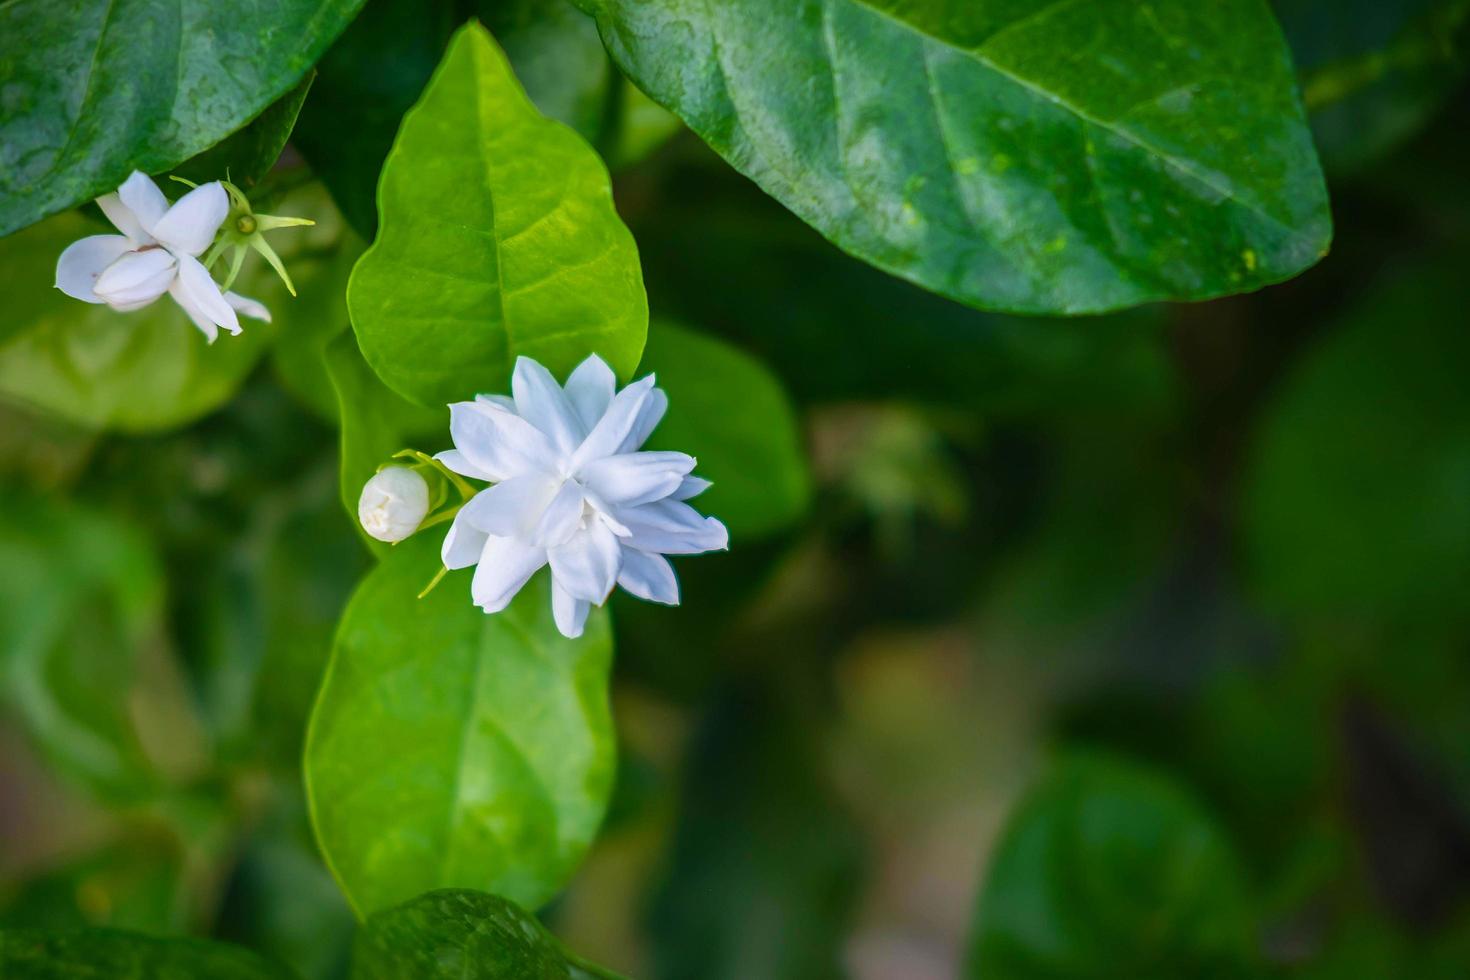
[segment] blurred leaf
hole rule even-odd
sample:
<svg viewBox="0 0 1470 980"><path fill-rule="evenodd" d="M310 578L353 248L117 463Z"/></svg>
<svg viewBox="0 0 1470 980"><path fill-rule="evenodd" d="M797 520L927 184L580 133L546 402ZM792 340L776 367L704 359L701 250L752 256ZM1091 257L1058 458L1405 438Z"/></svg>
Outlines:
<svg viewBox="0 0 1470 980"><path fill-rule="evenodd" d="M1371 163L1415 134L1448 99L1465 76L1470 2L1457 0L1273 0L1300 72L1318 150L1329 170L1350 171Z"/></svg>
<svg viewBox="0 0 1470 980"><path fill-rule="evenodd" d="M20 929L0 931L0 976L22 980L75 980L85 978L120 980L291 980L290 971L239 947L196 939L153 937L135 933L107 930L51 931Z"/></svg>
<svg viewBox="0 0 1470 980"><path fill-rule="evenodd" d="M55 929L61 928L110 927L161 933L180 932L188 926L187 890L184 886L184 856L177 837L149 828L146 832L126 834L121 840L79 861L25 882L0 915L0 929L19 927Z"/></svg>
<svg viewBox="0 0 1470 980"><path fill-rule="evenodd" d="M977 912L967 975L986 980L1040 980L1126 977L1153 980L1250 976L1252 938L1244 882L1230 848L1199 805L1168 780L1130 763L1101 756L1077 756L1060 763L1020 804L992 857Z"/></svg>
<svg viewBox="0 0 1470 980"><path fill-rule="evenodd" d="M317 835L328 862L358 914L369 914L436 887L482 886L533 908L553 896L581 860L596 833L612 790L615 749L606 691L612 648L606 613L594 612L583 639L567 640L553 626L547 576L538 574L505 612L488 617L469 601L469 571L453 573L423 599L414 598L438 571L439 534L421 534L395 547L359 587L344 615L308 733L306 779Z"/></svg>
<svg viewBox="0 0 1470 980"><path fill-rule="evenodd" d="M683 129L683 124L677 117L650 99L627 79L620 76L615 83L618 88L616 125L608 158L609 165L615 169L631 166L641 161Z"/></svg>
<svg viewBox="0 0 1470 980"><path fill-rule="evenodd" d="M328 373L339 400L341 425L340 488L342 503L361 540L380 558L388 552L390 546L367 536L358 523L357 508L362 489L367 480L401 448L418 448L428 452L442 447L433 443L448 441L448 414L444 409L422 407L407 401L384 385L365 362L352 335L346 333L327 345L325 355Z"/></svg>
<svg viewBox="0 0 1470 980"><path fill-rule="evenodd" d="M363 355L387 385L411 400L430 406L506 388L516 356L532 356L562 376L592 352L600 353L625 379L635 366L646 338L647 306L634 241L613 209L607 172L591 148L567 128L542 116L523 94L497 44L478 23L460 30L419 104L408 115L384 170L379 199L384 227L353 273L347 298ZM548 184L547 173L562 177Z"/></svg>
<svg viewBox="0 0 1470 980"><path fill-rule="evenodd" d="M659 385L668 393L672 408L644 448L683 451L699 459L698 473L716 484L697 501L701 510L721 518L736 537L756 537L786 527L802 517L811 497L810 477L794 411L778 381L758 361L726 343L663 322L653 327L639 372L657 372Z"/></svg>
<svg viewBox="0 0 1470 980"><path fill-rule="evenodd" d="M653 975L666 978L806 980L841 977L840 949L854 911L860 875L860 845L855 828L821 777L818 749L808 722L767 693L741 691L727 696L709 713L685 763L678 822L666 879L652 904Z"/></svg>
<svg viewBox="0 0 1470 980"><path fill-rule="evenodd" d="M1157 411L1170 405L1175 382L1162 341L1162 319L1154 309L1109 318L1038 320L984 314L947 301L853 261L709 156L692 161L672 160L658 198L629 219L638 240L650 294L657 298L658 314L729 337L772 367L798 402L899 399L1002 415L1113 416Z"/></svg>
<svg viewBox="0 0 1470 980"><path fill-rule="evenodd" d="M145 792L155 779L129 713L129 693L134 685L134 667L140 645L156 639L162 600L161 573L147 544L129 527L81 508L6 494L2 499L7 521L0 525L0 669L10 704L52 763L92 789L109 796L126 797Z"/></svg>
<svg viewBox="0 0 1470 980"><path fill-rule="evenodd" d="M597 139L603 126L602 108L612 71L593 24L564 0L372 0L318 65L319 79L304 111L295 141L330 188L348 220L365 237L374 234L378 220L375 198L379 175L405 112L418 100L455 29L471 16L478 16L500 41L529 97L543 113L572 127L590 141Z"/></svg>
<svg viewBox="0 0 1470 980"><path fill-rule="evenodd" d="M289 329L281 330L272 349L273 366L283 386L320 417L334 423L338 421L338 400L328 372L327 349L333 340L351 328L346 300L347 283L352 269L367 246L352 232L345 228L340 243L322 253L299 259L293 263L292 274L298 284L298 296L293 300Z"/></svg>
<svg viewBox="0 0 1470 980"><path fill-rule="evenodd" d="M572 957L533 916L504 898L478 891L443 888L372 915L359 933L354 950L352 980L580 980L614 976Z"/></svg>
<svg viewBox="0 0 1470 980"><path fill-rule="evenodd" d="M58 216L0 242L0 261L10 282L8 314L0 331L0 397L12 398L85 426L138 432L177 427L214 410L232 396L277 332L289 332L312 315L311 305L299 310L279 279L258 256L247 262L236 291L263 301L273 313L273 324L245 319L241 336L224 335L212 346L168 295L143 309L128 314L74 300L53 287L56 258L73 240L105 230L74 212ZM319 228L288 229L272 238L287 265L304 260L302 289L313 289L314 256L333 249L342 229L323 196L308 189L287 198L283 205L292 213L319 219Z"/></svg>
<svg viewBox="0 0 1470 980"><path fill-rule="evenodd" d="M293 967L307 980L333 980L345 976L356 920L327 869L323 865L311 837L304 798L294 772L288 784L272 783L273 804L269 814L245 846L217 919L217 938L247 946Z"/></svg>
<svg viewBox="0 0 1470 980"><path fill-rule="evenodd" d="M1463 618L1470 571L1470 393L1462 366L1470 361L1470 338L1458 313L1465 294L1463 262L1451 262L1377 287L1334 333L1329 334L1285 382L1255 444L1246 498L1244 527L1250 571L1261 595L1274 610L1338 622L1419 623Z"/></svg>
<svg viewBox="0 0 1470 980"><path fill-rule="evenodd" d="M116 188L133 169L159 174L196 155L245 125L293 87L355 14L362 0L280 0L265 6L192 4L183 10L175 0L135 0L118 11L111 0L80 0L60 4L34 0L18 0L0 7L0 84L6 92L6 112L0 124L0 236Z"/></svg>
<svg viewBox="0 0 1470 980"><path fill-rule="evenodd" d="M248 124L228 138L188 161L171 170L171 174L200 183L226 179L247 191L255 186L274 166L291 135L314 78L314 72L309 71L299 82Z"/></svg>
<svg viewBox="0 0 1470 980"><path fill-rule="evenodd" d="M1201 299L1249 290L1296 275L1325 254L1332 233L1326 194L1278 26L1261 0L1145 6L1129 2L968 4L930 0L745 0L695 7L630 0L576 0L596 18L612 57L639 87L678 115L727 160L848 252L887 271L970 305L1022 313L1099 313L1161 299Z"/></svg>

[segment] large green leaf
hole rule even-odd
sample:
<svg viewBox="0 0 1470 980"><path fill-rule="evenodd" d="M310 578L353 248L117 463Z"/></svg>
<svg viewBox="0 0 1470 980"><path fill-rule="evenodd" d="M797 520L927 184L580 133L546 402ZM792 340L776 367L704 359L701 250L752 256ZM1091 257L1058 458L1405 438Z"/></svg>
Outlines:
<svg viewBox="0 0 1470 980"><path fill-rule="evenodd" d="M574 980L612 976L573 957L532 915L502 897L476 891L444 888L372 915L357 936L354 953L352 980Z"/></svg>
<svg viewBox="0 0 1470 980"><path fill-rule="evenodd" d="M1326 196L1281 35L1263 0L1154 5L1125 0L1079 3L1026 0L732 0L694 4L672 0L577 0L596 17L613 59L653 98L671 109L735 166L845 249L868 262L960 301L987 308L1036 313L1097 312L1165 298L1199 299L1251 289L1295 275L1325 253L1331 233Z"/></svg>
<svg viewBox="0 0 1470 980"><path fill-rule="evenodd" d="M1470 395L1462 366L1470 362L1470 334L1463 329L1464 259L1458 258L1387 283L1375 292L1286 379L1255 446L1245 502L1246 552L1255 586L1273 610L1333 622L1422 627L1464 619L1466 590L1470 585Z"/></svg>
<svg viewBox="0 0 1470 980"><path fill-rule="evenodd" d="M1228 845L1198 804L1170 781L1132 764L1102 756L1079 756L1061 762L1020 805L991 860L976 919L968 975L981 980L1088 980L1121 977L1149 980L1228 978L1247 976L1251 938L1242 874Z"/></svg>
<svg viewBox="0 0 1470 980"><path fill-rule="evenodd" d="M242 318L242 335L223 335L211 346L170 296L165 296L142 310L126 313L72 299L54 288L56 259L76 239L113 230L74 212L57 216L0 242L0 264L7 270L7 314L0 325L0 398L10 398L88 427L140 432L174 427L196 419L229 400L278 331L288 331L310 316L316 278L327 270L342 224L323 195L306 189L284 199L282 212L317 218L319 227L288 229L271 237L284 261L300 274L299 287L310 297L301 308L261 258L251 255L235 291L262 300L273 313L272 324ZM322 289L341 288L328 279Z"/></svg>
<svg viewBox="0 0 1470 980"><path fill-rule="evenodd" d="M529 96L542 112L573 127L591 142L600 138L605 124L604 104L613 73L593 23L564 0L373 0L318 64L319 77L294 140L327 184L354 228L370 238L377 226L375 195L379 175L403 116L421 94L454 29L474 14L498 37Z"/></svg>
<svg viewBox="0 0 1470 980"><path fill-rule="evenodd" d="M409 399L429 406L507 387L515 357L527 354L563 376L590 353L599 353L625 378L636 365L647 333L647 303L634 241L614 211L607 171L591 148L570 129L541 115L526 97L499 48L483 27L471 22L456 35L422 99L406 117L379 186L379 236L355 269L348 289L349 308L363 354L385 383Z"/></svg>
<svg viewBox="0 0 1470 980"><path fill-rule="evenodd" d="M170 980L291 980L290 971L245 949L227 944L188 938L164 938L113 930L54 931L20 929L0 931L0 976L12 980Z"/></svg>
<svg viewBox="0 0 1470 980"><path fill-rule="evenodd" d="M0 90L5 91L5 111L0 117L0 235L116 188L134 168L157 173L178 165L237 130L294 86L353 16L363 0L287 0L261 5L220 4L203 0L15 0L0 7Z"/></svg>
<svg viewBox="0 0 1470 980"><path fill-rule="evenodd" d="M470 603L468 571L452 573L424 599L414 598L438 570L439 533L423 533L396 547L362 583L345 612L308 733L305 766L314 823L324 854L358 913L366 915L437 887L471 887L489 890L534 908L558 891L584 855L603 816L613 782L614 744L607 692L612 647L607 615L595 611L581 640L563 639L552 622L547 576L538 574L506 611L489 617Z"/></svg>
<svg viewBox="0 0 1470 980"><path fill-rule="evenodd" d="M640 372L656 372L661 387L668 393L672 408L645 447L686 452L699 460L699 474L716 484L698 499L701 510L720 517L737 537L752 537L783 528L801 517L811 496L810 478L795 414L781 385L760 362L724 342L661 322L653 327Z"/></svg>
<svg viewBox="0 0 1470 980"><path fill-rule="evenodd" d="M237 186L247 190L255 187L277 162L290 137L314 79L314 73L308 73L300 82L248 124L223 141L172 170L173 174L198 183L227 178Z"/></svg>
<svg viewBox="0 0 1470 980"><path fill-rule="evenodd" d="M94 790L115 797L132 797L147 792L155 778L129 713L129 695L135 685L134 669L140 646L156 639L162 602L161 573L146 541L128 526L81 508L5 493L0 499L6 522L0 525L0 683L10 705L52 764Z"/></svg>

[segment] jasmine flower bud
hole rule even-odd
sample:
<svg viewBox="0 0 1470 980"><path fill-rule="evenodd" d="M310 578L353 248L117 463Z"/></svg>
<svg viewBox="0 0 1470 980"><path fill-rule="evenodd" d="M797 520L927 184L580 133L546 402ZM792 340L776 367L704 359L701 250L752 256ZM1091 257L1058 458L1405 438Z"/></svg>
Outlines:
<svg viewBox="0 0 1470 980"><path fill-rule="evenodd" d="M401 466L389 466L376 473L364 486L358 505L358 516L363 529L374 539L394 544L409 537L425 518L430 508L430 494L426 479L415 470Z"/></svg>

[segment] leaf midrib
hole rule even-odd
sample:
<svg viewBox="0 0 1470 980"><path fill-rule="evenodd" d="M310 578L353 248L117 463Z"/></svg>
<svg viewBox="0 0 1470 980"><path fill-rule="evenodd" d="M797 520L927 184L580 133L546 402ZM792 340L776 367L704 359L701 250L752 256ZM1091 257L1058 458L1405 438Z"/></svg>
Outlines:
<svg viewBox="0 0 1470 980"><path fill-rule="evenodd" d="M1193 167L1189 161L1173 155L1112 122L1104 120L1040 85L1013 72L986 56L980 48L967 48L935 35L864 0L822 0L824 4L845 3L868 12L925 41L935 43L968 58L1012 83L1062 108L1084 122L1094 125L1133 145L1229 200L1274 224L1305 244L1313 244L1310 236L1267 211L1258 203L1238 195L1232 187L1225 186ZM1048 8L1007 25L995 33L988 41L1023 22L1047 13L1060 4L1053 4Z"/></svg>

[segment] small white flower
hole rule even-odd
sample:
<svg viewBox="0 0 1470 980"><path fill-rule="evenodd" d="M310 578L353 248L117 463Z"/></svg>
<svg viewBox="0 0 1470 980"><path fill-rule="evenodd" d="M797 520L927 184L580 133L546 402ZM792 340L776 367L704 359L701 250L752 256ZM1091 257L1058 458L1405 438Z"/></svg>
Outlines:
<svg viewBox="0 0 1470 980"><path fill-rule="evenodd" d="M195 188L170 206L158 186L146 175L135 170L114 194L103 195L96 203L122 235L93 235L71 244L57 262L56 286L68 295L88 303L105 303L118 311L133 311L153 303L167 291L212 343L221 327L236 335L241 331L236 312L269 322L269 313L261 303L231 292L222 293L197 257L209 247L229 210L229 198L218 181Z"/></svg>
<svg viewBox="0 0 1470 980"><path fill-rule="evenodd" d="M418 527L430 510L430 492L426 481L420 473L404 466L387 466L365 483L358 505L358 514L361 525L370 536L380 541L392 543L407 539Z"/></svg>
<svg viewBox="0 0 1470 980"><path fill-rule="evenodd" d="M472 583L472 601L488 613L502 611L536 571L550 564L554 618L560 631L569 638L581 635L590 606L604 604L615 584L645 600L673 605L679 602L678 586L667 556L727 549L728 532L717 519L702 516L684 502L707 489L709 482L690 475L696 460L682 453L638 451L664 415L669 400L650 375L617 392L614 373L594 354L572 373L563 389L537 361L521 356L513 370L512 397L489 396L450 405L453 449L435 457L456 473L496 484L472 497L457 514L442 547L443 564L452 570L478 564Z"/></svg>

